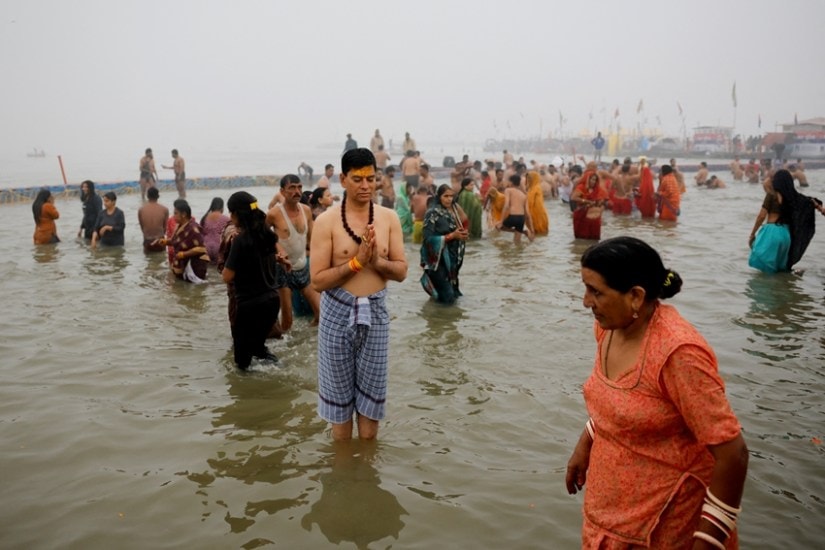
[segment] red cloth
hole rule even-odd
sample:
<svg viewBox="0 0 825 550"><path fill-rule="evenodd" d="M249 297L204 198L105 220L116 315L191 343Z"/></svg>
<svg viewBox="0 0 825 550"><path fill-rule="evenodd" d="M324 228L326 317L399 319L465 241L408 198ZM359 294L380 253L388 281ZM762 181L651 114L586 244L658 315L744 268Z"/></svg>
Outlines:
<svg viewBox="0 0 825 550"><path fill-rule="evenodd" d="M600 239L601 225L601 216L594 218L588 218L587 215L588 208L582 207L573 212L573 226L575 238L598 240Z"/></svg>
<svg viewBox="0 0 825 550"><path fill-rule="evenodd" d="M613 198L611 204L613 213L619 215L630 215L632 212L632 203L631 199L627 198Z"/></svg>
<svg viewBox="0 0 825 550"><path fill-rule="evenodd" d="M656 211L656 203L654 187L654 177L650 167L646 166L641 170L640 181L639 194L636 199L636 203L642 217L655 217Z"/></svg>

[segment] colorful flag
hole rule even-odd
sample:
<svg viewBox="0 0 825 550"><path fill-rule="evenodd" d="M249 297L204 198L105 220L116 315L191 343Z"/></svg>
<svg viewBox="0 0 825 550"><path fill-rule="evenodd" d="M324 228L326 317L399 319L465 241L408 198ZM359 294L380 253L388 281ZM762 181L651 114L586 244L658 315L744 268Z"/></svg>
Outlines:
<svg viewBox="0 0 825 550"><path fill-rule="evenodd" d="M737 101L736 86L736 82L733 83L732 92L732 99L733 105L736 109L737 105Z"/></svg>
<svg viewBox="0 0 825 550"><path fill-rule="evenodd" d="M683 109L679 101L677 101L677 106L679 111L679 115L682 116L683 114Z"/></svg>
<svg viewBox="0 0 825 550"><path fill-rule="evenodd" d="M797 115L795 112L794 119L794 125L798 125L798 120Z"/></svg>
<svg viewBox="0 0 825 550"><path fill-rule="evenodd" d="M643 109L643 99L640 99L639 104L638 102L637 111L635 112L640 113Z"/></svg>

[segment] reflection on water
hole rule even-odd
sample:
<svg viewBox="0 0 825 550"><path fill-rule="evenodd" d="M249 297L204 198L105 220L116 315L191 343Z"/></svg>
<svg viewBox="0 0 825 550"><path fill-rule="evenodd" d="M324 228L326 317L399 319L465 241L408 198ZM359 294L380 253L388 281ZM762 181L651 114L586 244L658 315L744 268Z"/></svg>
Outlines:
<svg viewBox="0 0 825 550"><path fill-rule="evenodd" d="M44 245L34 245L33 259L38 263L52 263L58 260L60 256L60 247L56 244L48 244Z"/></svg>
<svg viewBox="0 0 825 550"><path fill-rule="evenodd" d="M322 485L322 495L312 505L311 509L301 520L301 525L309 532L316 524L328 541L336 545L342 542L350 542L360 549L367 549L371 543L390 537L397 539L405 524L400 517L408 514L392 493L382 488L379 473L373 465L377 450L377 442L354 441L334 442L331 470L317 475Z"/></svg>
<svg viewBox="0 0 825 550"><path fill-rule="evenodd" d="M773 362L798 357L798 351L806 344L807 335L816 324L815 313L822 308L811 302L810 298L800 287L800 277L791 273L767 274L756 272L748 278L745 294L750 300L748 315L735 320L737 324L752 331L755 337L751 341L752 345L743 351Z"/></svg>

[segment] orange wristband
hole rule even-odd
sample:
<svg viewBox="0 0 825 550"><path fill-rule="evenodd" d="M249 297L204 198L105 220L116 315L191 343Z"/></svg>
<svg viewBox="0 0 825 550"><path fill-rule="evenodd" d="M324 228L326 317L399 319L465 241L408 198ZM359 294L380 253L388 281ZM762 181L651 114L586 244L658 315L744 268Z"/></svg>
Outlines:
<svg viewBox="0 0 825 550"><path fill-rule="evenodd" d="M357 256L354 256L349 260L348 265L349 267L352 272L356 273L360 272L363 268L363 265L358 261Z"/></svg>

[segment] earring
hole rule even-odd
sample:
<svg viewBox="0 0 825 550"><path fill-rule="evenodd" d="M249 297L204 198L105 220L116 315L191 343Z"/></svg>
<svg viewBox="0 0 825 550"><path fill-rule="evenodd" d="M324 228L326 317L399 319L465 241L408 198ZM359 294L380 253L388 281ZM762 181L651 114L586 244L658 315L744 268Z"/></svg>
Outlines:
<svg viewBox="0 0 825 550"><path fill-rule="evenodd" d="M639 315L637 311L634 311L632 317L634 320L639 318Z"/></svg>

